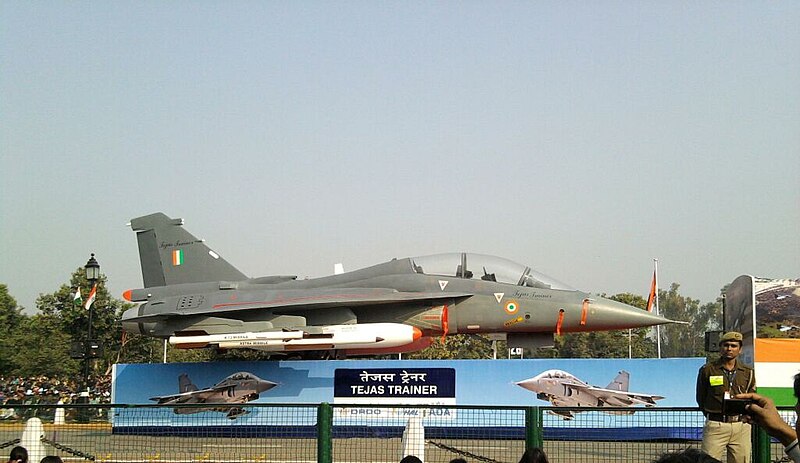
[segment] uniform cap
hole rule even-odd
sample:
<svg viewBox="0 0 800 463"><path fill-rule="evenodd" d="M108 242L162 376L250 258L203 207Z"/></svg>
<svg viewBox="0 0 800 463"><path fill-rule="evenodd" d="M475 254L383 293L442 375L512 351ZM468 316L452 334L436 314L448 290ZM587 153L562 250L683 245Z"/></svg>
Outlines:
<svg viewBox="0 0 800 463"><path fill-rule="evenodd" d="M730 331L721 336L719 342L720 344L727 341L734 341L743 342L743 337L741 333L733 331Z"/></svg>

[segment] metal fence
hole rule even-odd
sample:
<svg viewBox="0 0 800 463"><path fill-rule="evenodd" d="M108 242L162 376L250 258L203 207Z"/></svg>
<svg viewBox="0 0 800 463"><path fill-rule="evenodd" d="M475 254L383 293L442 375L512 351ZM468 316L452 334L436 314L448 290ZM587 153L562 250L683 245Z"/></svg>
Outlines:
<svg viewBox="0 0 800 463"><path fill-rule="evenodd" d="M0 411L0 456L16 444L27 447L34 463L46 455L57 455L67 462L95 461L172 463L177 462L316 462L325 463L398 462L404 454L416 454L429 463L446 463L455 458L463 458L468 462L517 462L527 446L544 448L551 462L650 462L665 452L700 447L703 419L697 408L637 408L635 414L628 408L581 409L541 407L412 406L407 405L282 405L253 403L245 405L187 405L166 407L157 405L54 405L18 406ZM771 442L762 430L754 431L754 462L780 461L783 456L782 445Z"/></svg>

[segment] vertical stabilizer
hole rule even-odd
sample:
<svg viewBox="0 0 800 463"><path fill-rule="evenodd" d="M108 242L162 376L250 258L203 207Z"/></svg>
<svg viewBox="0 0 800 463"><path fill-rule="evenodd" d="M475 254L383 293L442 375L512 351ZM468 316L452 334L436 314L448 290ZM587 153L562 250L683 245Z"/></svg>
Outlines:
<svg viewBox="0 0 800 463"><path fill-rule="evenodd" d="M628 392L629 388L629 378L630 374L625 370L621 370L616 377L605 389Z"/></svg>
<svg viewBox="0 0 800 463"><path fill-rule="evenodd" d="M237 281L247 279L247 277L190 233L183 229L183 219L172 219L161 212L132 219L131 226L137 235L144 288L176 284L215 281Z"/></svg>
<svg viewBox="0 0 800 463"><path fill-rule="evenodd" d="M191 381L188 374L180 374L178 380L179 384L179 393L183 393L196 391L199 389Z"/></svg>

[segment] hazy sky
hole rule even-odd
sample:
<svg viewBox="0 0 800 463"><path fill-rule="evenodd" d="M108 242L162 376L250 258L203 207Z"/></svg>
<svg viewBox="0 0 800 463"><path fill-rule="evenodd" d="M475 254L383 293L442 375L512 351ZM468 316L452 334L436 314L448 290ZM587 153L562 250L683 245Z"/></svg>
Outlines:
<svg viewBox="0 0 800 463"><path fill-rule="evenodd" d="M397 257L466 250L508 257L591 293L647 292L656 256L662 289L677 281L683 295L709 302L739 274L800 278L800 2L581 1L479 2L208 2L36 2L7 0L0 3L0 280L30 312L39 293L53 293L95 252L114 295L143 286L134 234L125 224L134 217L158 211L185 219L187 228L248 275L294 274L313 277L331 274L337 261L352 270Z"/></svg>

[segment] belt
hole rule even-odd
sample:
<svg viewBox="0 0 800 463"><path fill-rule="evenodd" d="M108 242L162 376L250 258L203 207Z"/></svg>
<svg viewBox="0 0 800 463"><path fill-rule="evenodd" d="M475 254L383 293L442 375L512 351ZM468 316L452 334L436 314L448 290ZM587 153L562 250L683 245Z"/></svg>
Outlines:
<svg viewBox="0 0 800 463"><path fill-rule="evenodd" d="M734 422L738 422L742 421L742 415L726 415L715 413L710 413L707 415L707 419L713 421L724 422L729 423Z"/></svg>

